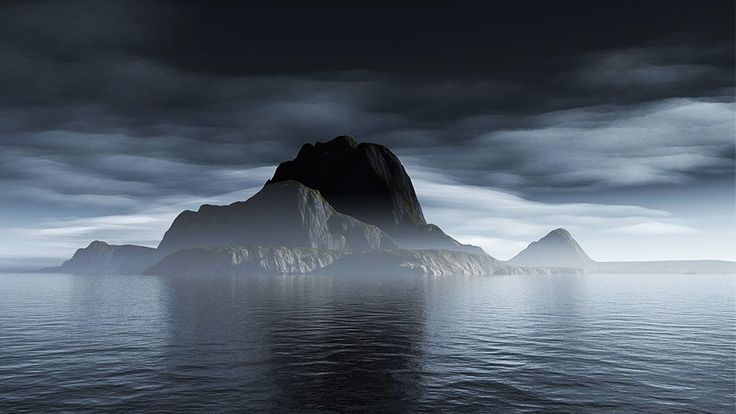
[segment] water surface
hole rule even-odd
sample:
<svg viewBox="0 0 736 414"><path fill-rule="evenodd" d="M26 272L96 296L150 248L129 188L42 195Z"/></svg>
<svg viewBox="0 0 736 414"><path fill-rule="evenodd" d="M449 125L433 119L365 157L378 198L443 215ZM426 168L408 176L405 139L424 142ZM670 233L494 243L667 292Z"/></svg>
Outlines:
<svg viewBox="0 0 736 414"><path fill-rule="evenodd" d="M87 276L52 274L0 274L0 412L104 411L391 412L734 412L736 405L736 277L725 275L586 275L407 278L300 276L229 278L165 278L149 276Z"/></svg>

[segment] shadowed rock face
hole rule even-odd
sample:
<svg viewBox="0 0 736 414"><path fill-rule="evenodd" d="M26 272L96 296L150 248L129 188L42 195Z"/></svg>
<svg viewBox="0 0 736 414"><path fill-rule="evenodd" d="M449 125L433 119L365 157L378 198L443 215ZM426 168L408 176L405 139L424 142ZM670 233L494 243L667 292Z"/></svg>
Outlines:
<svg viewBox="0 0 736 414"><path fill-rule="evenodd" d="M317 189L337 210L390 231L393 227L421 225L426 224L421 207L410 179L397 157L387 148L378 144L363 143L359 144L350 137L342 136L325 143L304 144L295 159L281 163L269 182L278 182L286 180L298 181L311 188Z"/></svg>
<svg viewBox="0 0 736 414"><path fill-rule="evenodd" d="M395 248L395 242L379 228L338 212L316 191L294 181L284 181L268 185L248 200L224 206L203 205L197 212L184 211L174 221L159 245L159 250L166 254L177 250L198 247L227 246L276 246L305 247L338 250L349 249Z"/></svg>
<svg viewBox="0 0 736 414"><path fill-rule="evenodd" d="M342 136L325 143L304 144L294 160L281 163L267 184L290 180L294 180L319 191L335 209L367 223L376 225L393 237L402 248L434 248L484 253L479 247L460 244L436 226L427 224L410 178L398 158L387 148L378 144L358 143L350 137Z"/></svg>
<svg viewBox="0 0 736 414"><path fill-rule="evenodd" d="M94 241L88 247L79 249L75 253L72 258L68 260L58 267L43 269L47 271L84 274L138 274L159 260L161 256L156 249L147 247L132 245L111 245L101 241Z"/></svg>
<svg viewBox="0 0 736 414"><path fill-rule="evenodd" d="M560 228L552 231L538 241L533 242L525 249L509 261L510 264L518 266L556 266L573 267L585 269L593 266L595 262L589 257L572 237L568 231Z"/></svg>

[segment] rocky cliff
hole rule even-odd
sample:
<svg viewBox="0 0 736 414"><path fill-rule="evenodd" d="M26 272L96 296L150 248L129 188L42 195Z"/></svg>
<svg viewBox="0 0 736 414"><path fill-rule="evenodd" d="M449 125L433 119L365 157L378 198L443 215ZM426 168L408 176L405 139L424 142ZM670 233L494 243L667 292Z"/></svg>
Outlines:
<svg viewBox="0 0 736 414"><path fill-rule="evenodd" d="M336 250L325 250L309 248L287 247L271 247L255 246L253 247L223 247L187 249L178 251L164 258L158 263L146 270L144 274L173 276L188 275L230 275L297 274L307 274L324 268L344 256L347 252Z"/></svg>
<svg viewBox="0 0 736 414"><path fill-rule="evenodd" d="M526 274L577 273L578 269L550 268L526 268L507 265L485 254L479 255L462 252L442 250L404 250L406 249L352 251L281 247L221 247L219 248L201 248L182 250L168 256L147 270L146 274L169 276L198 275L213 275L240 276L270 274L304 274L317 273L334 274L347 277L351 275L370 276L384 275L391 276L408 275L446 276L453 275L478 276L497 274Z"/></svg>
<svg viewBox="0 0 736 414"><path fill-rule="evenodd" d="M342 136L325 143L304 144L294 159L280 164L269 182L278 182L286 180L294 180L317 190L338 210L371 224L387 229L404 226L422 225L427 224L411 181L399 160L389 149L381 145L365 143L358 144L352 137Z"/></svg>
<svg viewBox="0 0 736 414"><path fill-rule="evenodd" d="M101 241L94 241L89 246L77 250L71 259L64 262L61 266L45 269L43 271L85 274L138 274L160 260L161 256L157 249L133 245L111 245Z"/></svg>
<svg viewBox="0 0 736 414"><path fill-rule="evenodd" d="M184 211L174 221L157 248L164 254L187 248L222 246L280 246L318 248L331 250L366 249L384 249L397 247L387 234L377 227L336 211L317 191L295 181L284 181L266 185L263 189L248 200L224 206L202 205L197 212Z"/></svg>
<svg viewBox="0 0 736 414"><path fill-rule="evenodd" d="M351 137L341 136L327 142L303 145L295 159L281 163L268 183L276 183L287 180L298 181L311 188L318 190L335 209L367 223L376 225L393 237L401 248L432 248L484 253L480 248L459 243L436 226L427 224L410 178L396 155L385 146L369 143L358 143Z"/></svg>

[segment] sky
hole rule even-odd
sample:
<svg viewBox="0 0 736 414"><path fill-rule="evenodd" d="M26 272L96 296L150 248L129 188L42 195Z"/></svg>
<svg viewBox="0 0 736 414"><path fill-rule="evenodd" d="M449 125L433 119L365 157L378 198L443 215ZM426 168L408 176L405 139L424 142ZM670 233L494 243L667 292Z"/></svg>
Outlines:
<svg viewBox="0 0 736 414"><path fill-rule="evenodd" d="M389 146L400 158L412 178L427 219L461 241L479 245L495 257L507 259L554 228L566 227L595 260L736 259L735 2L651 1L641 2L540 1L492 2L420 2L397 6L388 2L276 3L254 6L244 2L104 1L3 1L0 10L0 268L54 266L94 239L155 246L178 212L206 203L223 204L245 199L260 188L279 162L293 158L303 143L328 140L341 134Z"/></svg>

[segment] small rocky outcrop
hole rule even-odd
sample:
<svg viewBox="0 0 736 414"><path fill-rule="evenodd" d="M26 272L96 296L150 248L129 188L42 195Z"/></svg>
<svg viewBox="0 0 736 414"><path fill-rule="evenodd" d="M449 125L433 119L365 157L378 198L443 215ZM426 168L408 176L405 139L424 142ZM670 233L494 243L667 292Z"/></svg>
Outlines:
<svg viewBox="0 0 736 414"><path fill-rule="evenodd" d="M566 229L559 228L552 231L537 241L533 242L525 249L507 262L516 266L552 266L571 267L585 269L591 268L595 263L583 250Z"/></svg>

